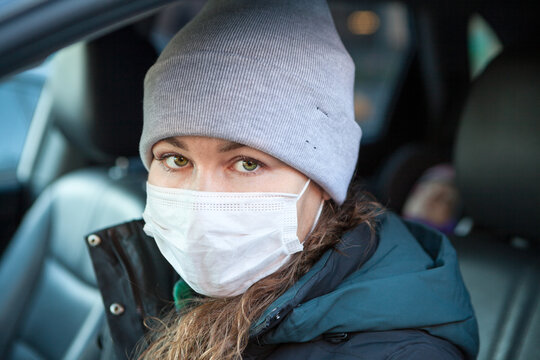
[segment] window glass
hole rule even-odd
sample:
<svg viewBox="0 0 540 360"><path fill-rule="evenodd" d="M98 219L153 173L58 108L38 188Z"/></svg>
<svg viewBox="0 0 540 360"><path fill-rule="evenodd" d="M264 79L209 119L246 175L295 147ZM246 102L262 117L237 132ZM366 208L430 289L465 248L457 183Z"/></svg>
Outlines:
<svg viewBox="0 0 540 360"><path fill-rule="evenodd" d="M356 2L352 3L330 2L331 8L336 26L345 46L353 58L356 67L355 84L355 116L363 131L363 143L375 142L384 132L389 113L402 76L407 69L408 60L410 55L411 42L409 18L407 9L403 4L395 2Z"/></svg>
<svg viewBox="0 0 540 360"><path fill-rule="evenodd" d="M3 80L0 84L0 173L10 172L14 172L17 166L22 150L28 129L34 113L43 85L48 73L48 61L38 67L28 70Z"/></svg>
<svg viewBox="0 0 540 360"><path fill-rule="evenodd" d="M470 19L468 29L468 48L469 52L470 72L473 79L480 74L487 65L502 49L502 45L496 34L485 20L484 18L477 14L475 14Z"/></svg>

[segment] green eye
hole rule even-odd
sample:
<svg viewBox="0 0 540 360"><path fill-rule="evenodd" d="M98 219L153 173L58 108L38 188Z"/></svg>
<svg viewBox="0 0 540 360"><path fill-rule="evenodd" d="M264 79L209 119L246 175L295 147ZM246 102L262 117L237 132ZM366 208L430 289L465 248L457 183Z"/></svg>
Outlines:
<svg viewBox="0 0 540 360"><path fill-rule="evenodd" d="M248 160L244 160L243 162L242 160L242 167L247 171L251 171L249 172L256 170L259 166L258 164L252 161Z"/></svg>
<svg viewBox="0 0 540 360"><path fill-rule="evenodd" d="M184 167L189 163L189 160L182 156L177 156L179 155L174 156L170 155L172 156L168 156L165 160L167 166L171 168L175 168Z"/></svg>
<svg viewBox="0 0 540 360"><path fill-rule="evenodd" d="M262 166L257 161L248 159L241 159L243 160L239 160L234 163L234 169L239 172L244 173L254 173Z"/></svg>

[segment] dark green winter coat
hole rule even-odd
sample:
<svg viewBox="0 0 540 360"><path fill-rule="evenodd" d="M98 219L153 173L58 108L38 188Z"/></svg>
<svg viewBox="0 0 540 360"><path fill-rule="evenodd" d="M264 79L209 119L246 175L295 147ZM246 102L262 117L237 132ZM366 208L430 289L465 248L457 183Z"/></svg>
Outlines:
<svg viewBox="0 0 540 360"><path fill-rule="evenodd" d="M380 218L379 229L373 238L366 226L360 226L344 235L337 248L327 251L308 273L273 303L252 327L250 343L244 354L244 359L475 359L478 349L478 337L476 320L458 266L455 252L448 239L441 234L421 225L403 221L390 213ZM99 235L109 237L108 245L90 249L105 304L119 302L125 304L126 312L120 317L108 314L108 322L117 355L129 352L144 332L141 320L148 315L156 315L164 304L163 300L175 281L171 268L161 258L151 238L143 234L141 222L133 222L104 230Z"/></svg>

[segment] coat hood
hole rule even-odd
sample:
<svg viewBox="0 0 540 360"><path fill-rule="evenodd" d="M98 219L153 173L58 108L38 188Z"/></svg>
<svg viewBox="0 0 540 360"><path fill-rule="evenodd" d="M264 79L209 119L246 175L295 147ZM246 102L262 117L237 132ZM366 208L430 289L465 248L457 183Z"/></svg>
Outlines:
<svg viewBox="0 0 540 360"><path fill-rule="evenodd" d="M476 321L468 293L462 280L455 251L447 238L443 235L422 225L404 221L394 214L389 213L381 217L378 233L378 246L370 248L369 231L366 226L360 226L345 235L337 248L327 251L311 270L283 295L274 302L252 328L252 338L263 344L273 344L311 341L322 334L405 329L421 329L433 335L447 340L457 346L470 358L474 358L478 351L478 334Z"/></svg>

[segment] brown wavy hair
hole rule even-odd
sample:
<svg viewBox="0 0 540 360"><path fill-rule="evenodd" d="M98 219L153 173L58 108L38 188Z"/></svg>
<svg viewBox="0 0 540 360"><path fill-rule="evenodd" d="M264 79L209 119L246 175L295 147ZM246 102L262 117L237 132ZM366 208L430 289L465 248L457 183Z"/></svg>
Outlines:
<svg viewBox="0 0 540 360"><path fill-rule="evenodd" d="M233 360L242 359L242 353L248 344L250 325L258 319L269 306L313 266L323 253L337 244L345 232L361 224L367 224L373 236L376 230L376 218L384 211L383 207L368 194L358 189L357 185L349 189L348 197L342 206L338 206L331 200L326 202L316 228L304 242L304 250L293 255L288 263L276 272L256 282L243 294L228 298L197 298L186 305L180 314L173 310L162 319L147 319L146 325L149 329L148 335L139 346L139 359L198 360ZM370 243L374 245L374 237L371 235Z"/></svg>

